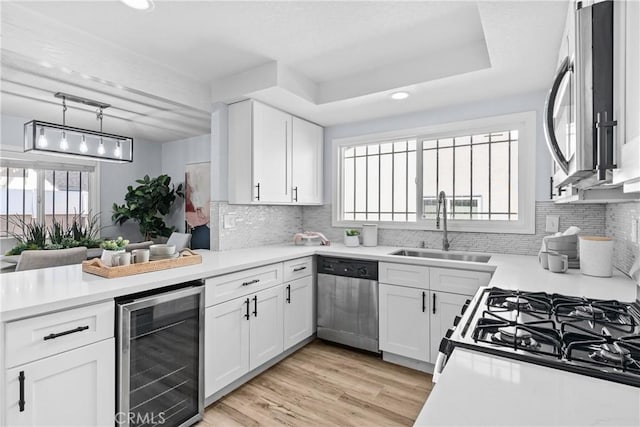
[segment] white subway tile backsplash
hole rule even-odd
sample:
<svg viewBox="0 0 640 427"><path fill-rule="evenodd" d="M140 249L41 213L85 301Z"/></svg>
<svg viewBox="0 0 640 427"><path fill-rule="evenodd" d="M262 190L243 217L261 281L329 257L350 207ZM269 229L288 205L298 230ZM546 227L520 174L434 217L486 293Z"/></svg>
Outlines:
<svg viewBox="0 0 640 427"><path fill-rule="evenodd" d="M614 238L614 266L624 272L628 272L634 262L640 255L640 245L631 241L631 227L632 219L640 217L640 202L626 203L608 204L606 207L606 235L610 236Z"/></svg>
<svg viewBox="0 0 640 427"><path fill-rule="evenodd" d="M214 235L212 239L212 250L227 250L261 246L288 242L292 242L294 234L300 232L302 228L302 208L298 206L235 205L231 205L226 202L211 202L211 221ZM235 228L223 228L224 215L235 215Z"/></svg>
<svg viewBox="0 0 640 427"><path fill-rule="evenodd" d="M480 251L529 255L535 255L540 249L543 237L550 234L545 232L546 215L560 216L560 231L564 230L570 226L575 225L581 228L581 234L604 235L605 231L605 205L558 205L551 202L536 202L536 233L532 235L524 234L490 233L450 232L449 237L451 245L451 250ZM441 248L442 232L438 231L407 230L397 229L379 229L379 238L377 242L381 245L417 247L424 241L427 248ZM331 227L331 205L304 207L302 226L304 230L324 232L331 241L342 241L344 228Z"/></svg>

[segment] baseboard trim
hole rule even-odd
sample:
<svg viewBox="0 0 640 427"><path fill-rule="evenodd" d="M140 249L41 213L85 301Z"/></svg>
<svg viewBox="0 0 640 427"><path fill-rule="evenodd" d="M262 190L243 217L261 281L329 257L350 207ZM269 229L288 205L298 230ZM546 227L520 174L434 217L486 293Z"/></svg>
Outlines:
<svg viewBox="0 0 640 427"><path fill-rule="evenodd" d="M205 408L228 394L268 369L272 367L281 361L316 339L316 335L314 334L288 349L282 353L255 369L249 372L205 399Z"/></svg>
<svg viewBox="0 0 640 427"><path fill-rule="evenodd" d="M434 365L426 362L417 360L403 356L387 352L383 352L383 360L387 362L399 365L426 373L433 374L434 370Z"/></svg>

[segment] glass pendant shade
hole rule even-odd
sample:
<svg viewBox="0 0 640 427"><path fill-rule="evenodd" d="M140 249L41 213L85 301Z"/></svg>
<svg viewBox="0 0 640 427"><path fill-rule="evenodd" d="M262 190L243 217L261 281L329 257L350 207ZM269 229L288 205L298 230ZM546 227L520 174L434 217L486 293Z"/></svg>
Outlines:
<svg viewBox="0 0 640 427"><path fill-rule="evenodd" d="M69 149L69 146L65 131L62 132L62 137L60 141L60 149L66 151Z"/></svg>
<svg viewBox="0 0 640 427"><path fill-rule="evenodd" d="M24 150L29 151L86 158L93 158L97 160L125 163L133 161L133 138L96 131L34 120L24 125ZM60 143L49 144L48 141L60 141Z"/></svg>
<svg viewBox="0 0 640 427"><path fill-rule="evenodd" d="M44 129L42 127L40 130L40 134L38 138L38 147L42 148L46 148L48 145L48 141L45 135Z"/></svg>

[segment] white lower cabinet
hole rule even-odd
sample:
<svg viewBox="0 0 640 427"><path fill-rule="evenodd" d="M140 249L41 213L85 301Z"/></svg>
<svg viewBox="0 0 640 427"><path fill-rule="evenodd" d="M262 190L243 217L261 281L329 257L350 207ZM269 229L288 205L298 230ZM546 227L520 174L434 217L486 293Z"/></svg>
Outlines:
<svg viewBox="0 0 640 427"><path fill-rule="evenodd" d="M236 380L263 363L280 354L283 350L283 286L279 285L263 291L231 300L205 309L205 395L209 396Z"/></svg>
<svg viewBox="0 0 640 427"><path fill-rule="evenodd" d="M115 340L111 338L106 340L68 351L9 369L6 373L6 424L10 426L113 426L115 411Z"/></svg>
<svg viewBox="0 0 640 427"><path fill-rule="evenodd" d="M430 347L431 361L434 362L437 358L441 341L448 329L452 327L455 317L460 315L462 307L468 299L472 298L472 296L456 294L447 292L431 291L430 294L431 308L430 312L431 316L430 323L430 339L431 343Z"/></svg>
<svg viewBox="0 0 640 427"><path fill-rule="evenodd" d="M380 311L379 316L379 343L380 349L387 352L425 362L430 362L429 331L429 323L430 319L428 295L430 291L416 288L392 285L380 283L379 288Z"/></svg>
<svg viewBox="0 0 640 427"><path fill-rule="evenodd" d="M208 396L237 379L249 371L249 342L250 338L249 331L249 297L242 297L205 309L205 395Z"/></svg>
<svg viewBox="0 0 640 427"><path fill-rule="evenodd" d="M283 352L283 286L278 286L259 292L252 296L251 303L252 310L250 325L250 337L249 350L250 370L254 369Z"/></svg>
<svg viewBox="0 0 640 427"><path fill-rule="evenodd" d="M313 276L308 276L285 284L284 289L284 349L287 349L313 334L314 308Z"/></svg>

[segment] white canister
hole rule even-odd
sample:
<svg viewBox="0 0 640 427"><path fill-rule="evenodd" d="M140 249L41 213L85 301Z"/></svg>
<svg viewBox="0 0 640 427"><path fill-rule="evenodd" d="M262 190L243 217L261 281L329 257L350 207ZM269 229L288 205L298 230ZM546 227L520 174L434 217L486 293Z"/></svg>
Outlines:
<svg viewBox="0 0 640 427"><path fill-rule="evenodd" d="M372 247L377 246L378 235L377 228L377 224L363 224L362 229L362 242L363 246L368 247Z"/></svg>
<svg viewBox="0 0 640 427"><path fill-rule="evenodd" d="M580 236L580 242L579 246L580 256L580 267L582 274L598 277L611 277L613 273L613 239L609 237L589 236Z"/></svg>

